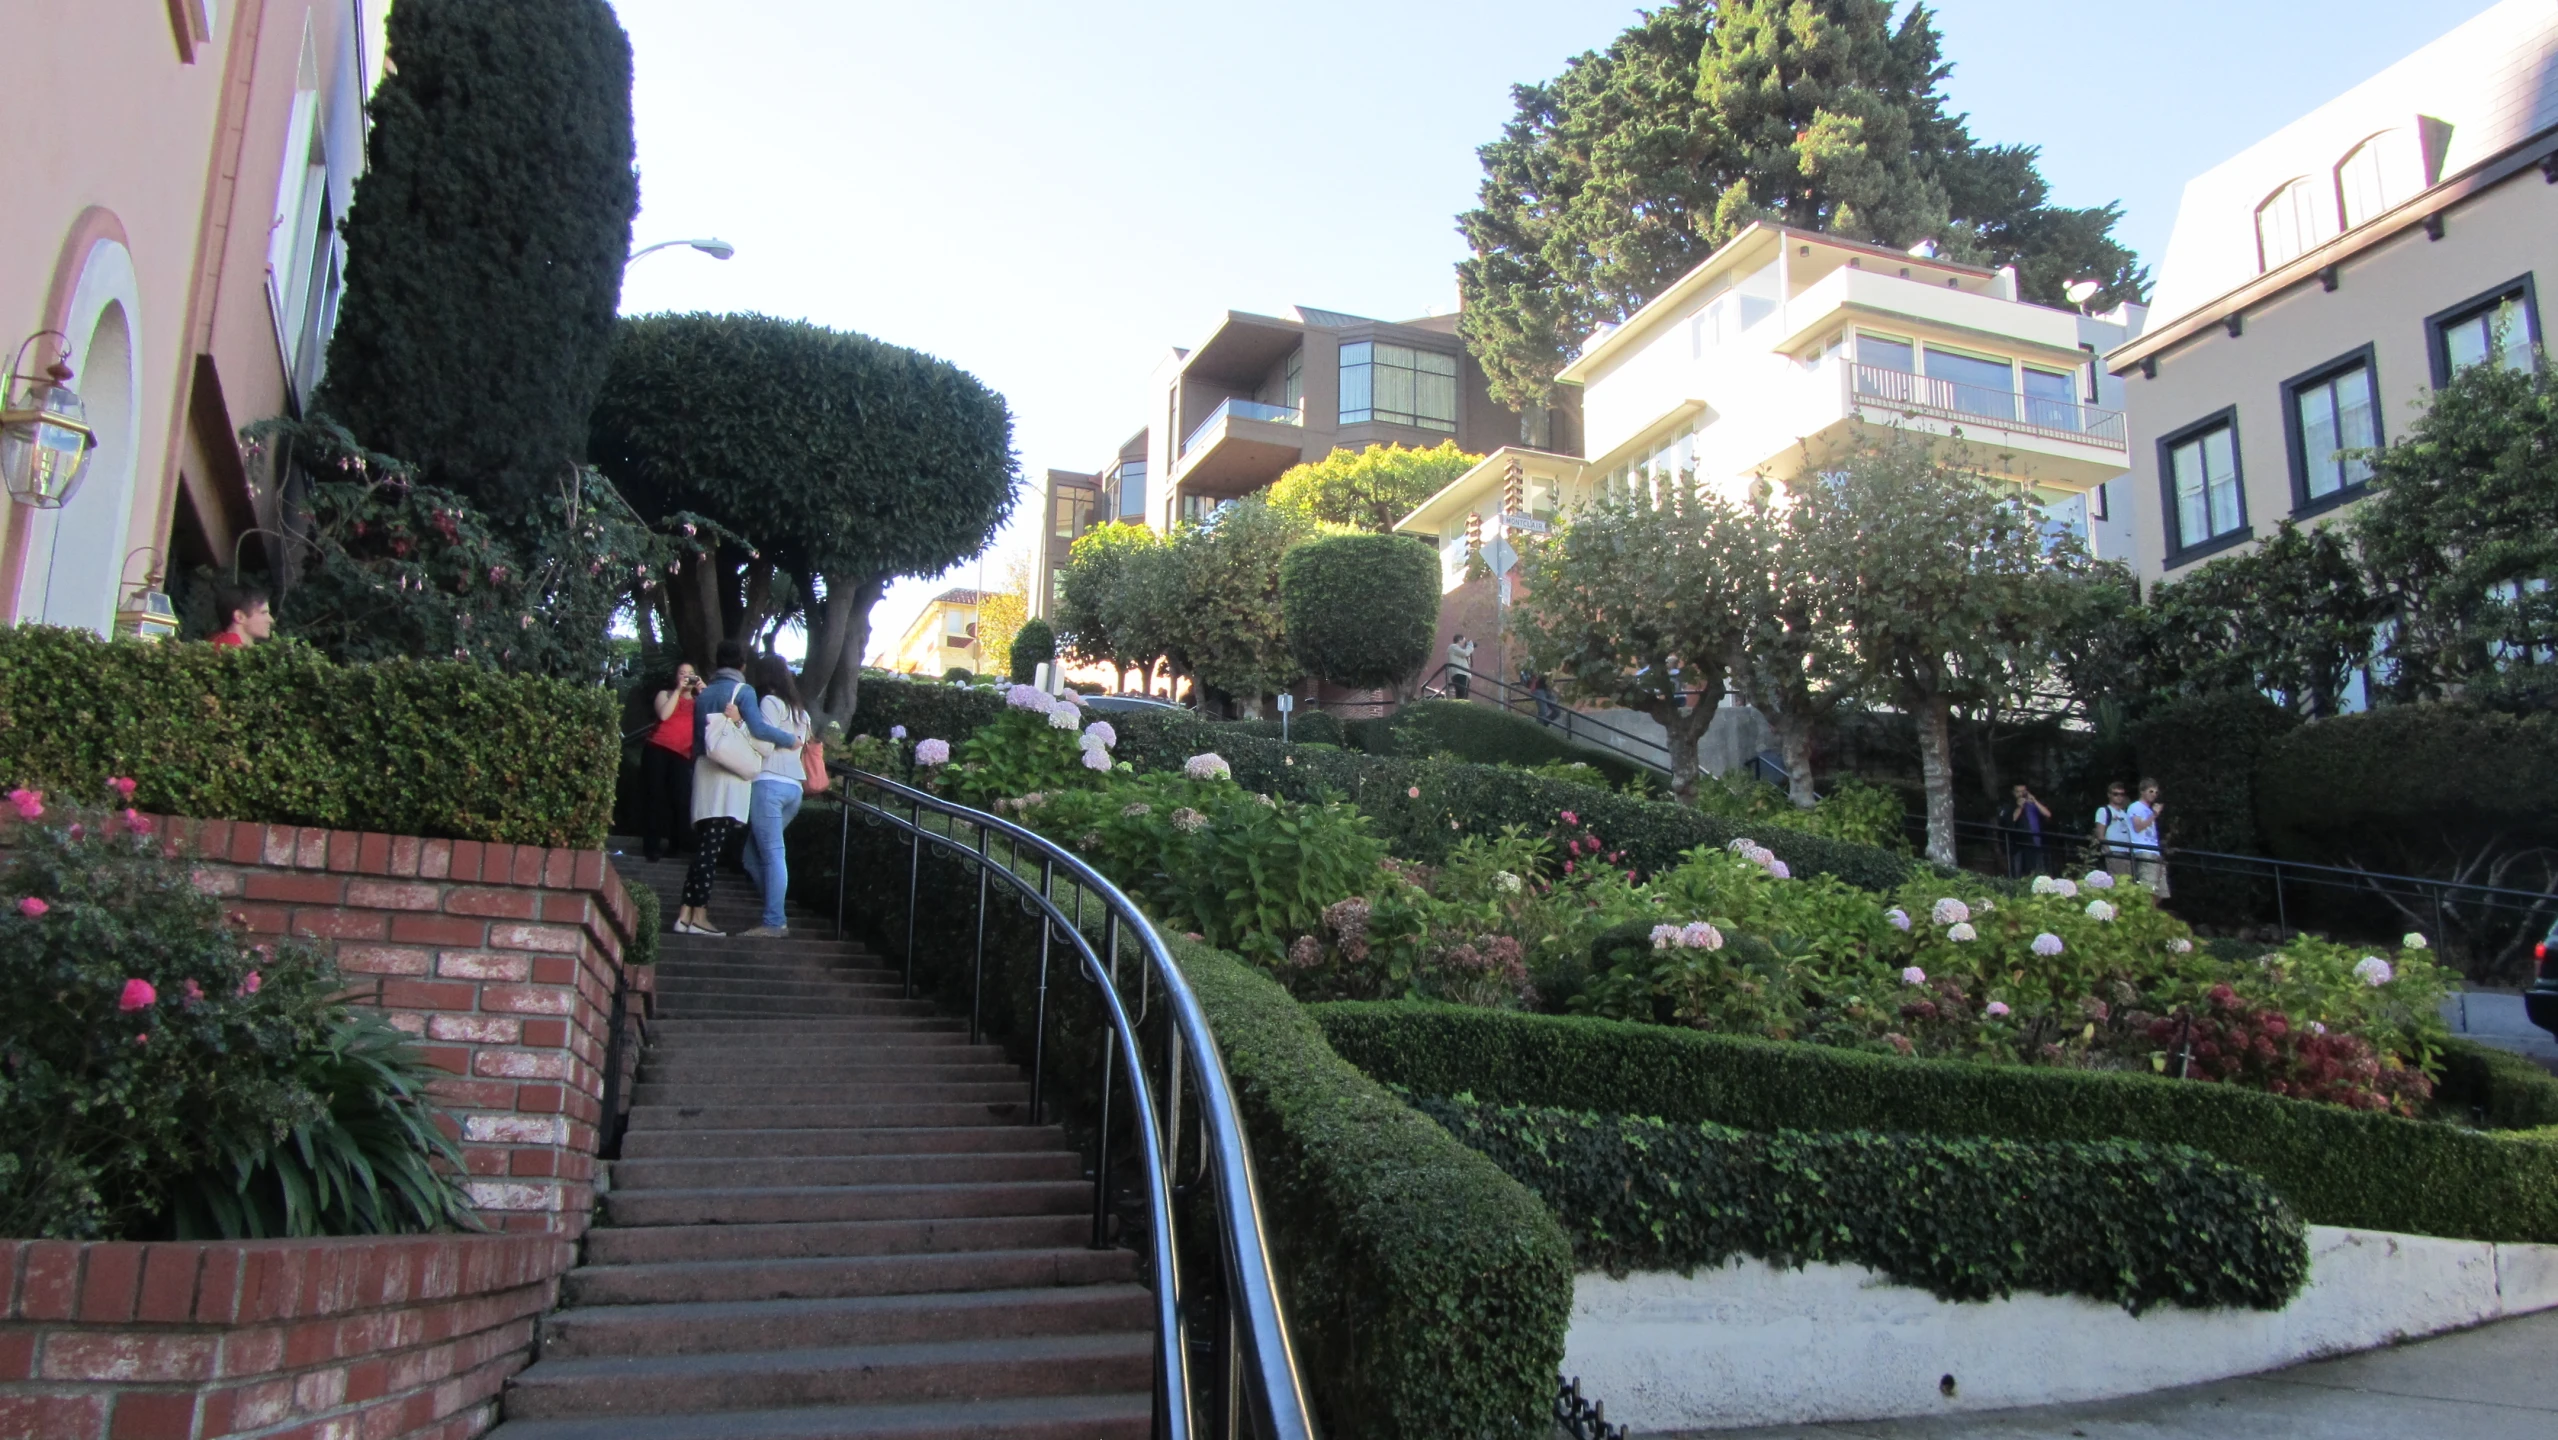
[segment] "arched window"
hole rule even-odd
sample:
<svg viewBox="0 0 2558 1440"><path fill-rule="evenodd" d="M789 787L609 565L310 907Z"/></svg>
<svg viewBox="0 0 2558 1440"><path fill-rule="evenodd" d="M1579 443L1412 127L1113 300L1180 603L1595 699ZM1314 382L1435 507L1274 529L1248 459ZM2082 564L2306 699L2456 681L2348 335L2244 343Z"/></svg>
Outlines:
<svg viewBox="0 0 2558 1440"><path fill-rule="evenodd" d="M2322 187L2310 177L2299 177L2287 183L2260 205L2255 215L2260 254L2260 270L2270 270L2294 258L2328 238L2329 225L2325 221L2333 209L2323 203Z"/></svg>
<svg viewBox="0 0 2558 1440"><path fill-rule="evenodd" d="M2337 167L2336 174L2344 227L2351 229L2415 196L2426 187L2425 166L2417 137L2411 129L2402 127L2375 134L2358 145Z"/></svg>

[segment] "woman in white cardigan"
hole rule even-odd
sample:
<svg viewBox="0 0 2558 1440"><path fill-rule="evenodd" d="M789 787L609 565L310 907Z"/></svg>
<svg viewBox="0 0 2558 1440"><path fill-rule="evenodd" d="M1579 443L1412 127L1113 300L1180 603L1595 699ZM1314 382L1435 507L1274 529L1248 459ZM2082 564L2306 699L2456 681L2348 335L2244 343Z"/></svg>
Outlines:
<svg viewBox="0 0 2558 1440"><path fill-rule="evenodd" d="M802 748L775 749L752 782L749 815L750 838L743 858L744 868L761 889L764 901L760 925L741 933L751 937L783 937L787 935L785 904L789 877L783 832L802 806L806 773ZM774 653L758 656L746 672L760 698L761 718L770 726L789 732L804 747L813 729L788 663Z"/></svg>

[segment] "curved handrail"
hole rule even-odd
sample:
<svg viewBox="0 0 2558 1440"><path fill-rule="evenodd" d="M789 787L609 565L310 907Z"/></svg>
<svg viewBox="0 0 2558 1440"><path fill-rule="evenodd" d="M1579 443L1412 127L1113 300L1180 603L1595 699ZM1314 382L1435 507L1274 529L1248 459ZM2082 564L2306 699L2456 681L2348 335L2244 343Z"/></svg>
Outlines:
<svg viewBox="0 0 2558 1440"><path fill-rule="evenodd" d="M869 772L838 770L849 782L895 799L907 813L845 791L846 826L856 806L912 837L917 857L927 842L973 862L979 871L982 928L984 883L996 877L1037 908L1050 935L1064 934L1102 998L1136 1111L1155 1258L1161 1434L1180 1440L1192 1433L1193 1387L1188 1365L1190 1309L1183 1303L1171 1205L1174 1176L1161 1139L1173 1129L1160 1123L1166 1108L1177 1114L1180 1081L1178 1049L1167 1070L1167 1103L1159 1104L1146 1083L1136 1024L1125 1008L1115 978L1119 929L1135 935L1153 981L1161 986L1172 1033L1188 1053L1220 1223L1220 1269L1258 1435L1269 1440L1314 1440L1315 1433L1273 1272L1254 1174L1230 1080L1205 1013L1155 927L1117 886L1080 858L1026 827ZM1072 916L1055 899L1057 872L1101 901L1109 960L1082 929L1080 903ZM1016 860L1026 851L1042 866L1036 885L991 854L988 836L1003 836ZM976 846L922 824L928 810L976 831ZM1107 1186L1108 1119L1105 1107L1096 1184ZM1231 1405L1212 1418L1211 1434L1230 1435ZM839 855L839 930L844 856ZM1044 1033L1045 945L1043 941L1042 1019ZM911 981L912 931L906 957Z"/></svg>

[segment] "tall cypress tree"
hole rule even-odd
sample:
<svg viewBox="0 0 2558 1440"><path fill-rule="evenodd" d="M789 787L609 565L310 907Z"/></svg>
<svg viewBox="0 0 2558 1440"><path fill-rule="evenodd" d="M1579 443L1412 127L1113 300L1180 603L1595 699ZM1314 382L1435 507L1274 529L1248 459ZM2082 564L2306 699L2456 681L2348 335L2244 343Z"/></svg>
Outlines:
<svg viewBox="0 0 2558 1440"><path fill-rule="evenodd" d="M372 104L368 164L346 223L347 289L317 407L346 424L365 445L414 463L423 482L459 492L511 528L526 522L584 452L588 416L606 374L636 198L629 41L604 0L401 0L388 17L389 64Z"/></svg>
<svg viewBox="0 0 2558 1440"><path fill-rule="evenodd" d="M1515 405L1543 402L1555 374L1597 325L1621 320L1753 221L1767 220L1898 246L1934 238L1951 259L2017 265L2025 297L2057 305L2071 279L2100 279L2102 303L2141 298L2147 274L2111 235L2118 208L2052 208L2031 146L1978 146L1937 88L1947 73L1930 11L1920 4L1894 25L1892 0L1679 0L1645 16L1603 51L1581 54L1551 83L1514 87L1515 116L1480 154L1485 173L1477 208L1458 218L1475 256L1460 265L1461 326L1501 401Z"/></svg>

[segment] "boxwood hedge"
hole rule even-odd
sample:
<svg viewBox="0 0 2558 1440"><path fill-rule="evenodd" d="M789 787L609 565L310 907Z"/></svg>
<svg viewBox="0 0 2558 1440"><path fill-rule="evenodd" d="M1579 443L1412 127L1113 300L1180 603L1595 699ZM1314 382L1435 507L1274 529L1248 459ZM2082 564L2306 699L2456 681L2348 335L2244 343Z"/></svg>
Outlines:
<svg viewBox="0 0 2558 1440"><path fill-rule="evenodd" d="M1534 767L1557 761L1578 761L1599 770L1611 786L1624 787L1637 773L1652 774L1617 753L1569 740L1558 730L1541 725L1528 716L1483 703L1448 700L1426 700L1403 706L1381 727L1364 732L1370 749L1407 758L1424 758L1443 753L1466 762Z"/></svg>
<svg viewBox="0 0 2558 1440"><path fill-rule="evenodd" d="M1688 1273L1746 1254L1783 1267L1819 1262L1862 1265L1951 1301L1988 1300L2021 1290L2106 1300L2137 1314L2152 1305L2279 1309L2300 1291L2309 1267L2302 1222L2263 1180L2192 1149L2127 1142L2040 1142L1863 1133L1752 1133L1720 1125L1452 1099L1422 1099L1416 1106L1544 1199L1570 1233L1581 1265L1619 1275L1636 1269Z"/></svg>
<svg viewBox="0 0 2558 1440"><path fill-rule="evenodd" d="M1732 1125L1749 1130L1868 1131L2049 1141L2129 1140L2189 1146L2264 1177L2307 1221L2478 1240L2558 1242L2558 1146L2205 1083L2173 1083L2146 1076L1912 1059L1625 1022L1500 1012L1418 1002L1365 1002L1310 1006L1336 1052L1374 1077L1422 1093Z"/></svg>
<svg viewBox="0 0 2558 1440"><path fill-rule="evenodd" d="M1569 1240L1533 1195L1331 1052L1309 1016L1278 984L1236 957L1195 943L1173 941L1176 956L1207 1014L1242 1109L1292 1332L1325 1433L1410 1440L1526 1434L1545 1414L1569 1322L1573 1265ZM920 867L916 967L921 984L964 1009L976 933L974 873L955 862L929 859ZM987 1033L1027 1060L1039 925L1001 900L987 907ZM891 830L855 822L849 829L848 899L857 924L884 953L895 955L906 939L907 846ZM1051 982L1048 1091L1071 1130L1089 1113L1097 1016L1086 984ZM787 833L795 894L831 914L841 809L818 802Z"/></svg>
<svg viewBox="0 0 2558 1440"><path fill-rule="evenodd" d="M599 686L500 673L469 663L403 660L339 666L298 642L277 642L240 650L193 643L145 644L50 626L0 627L0 788L23 785L99 798L110 775L136 779L136 807L187 816L524 844L596 848L607 834L618 762L614 696Z"/></svg>

